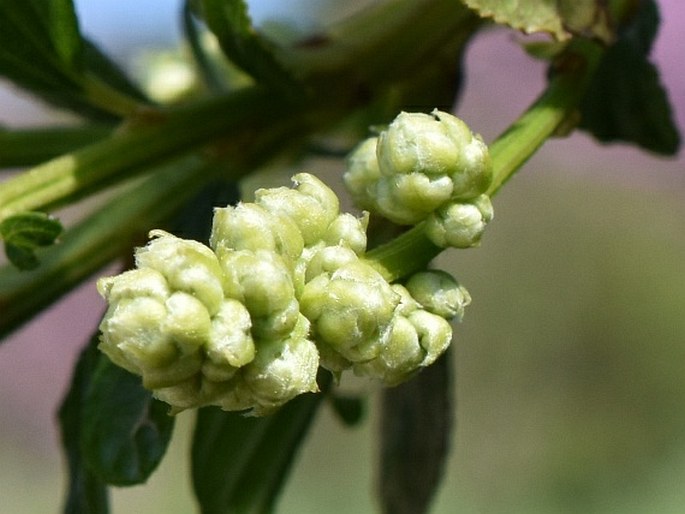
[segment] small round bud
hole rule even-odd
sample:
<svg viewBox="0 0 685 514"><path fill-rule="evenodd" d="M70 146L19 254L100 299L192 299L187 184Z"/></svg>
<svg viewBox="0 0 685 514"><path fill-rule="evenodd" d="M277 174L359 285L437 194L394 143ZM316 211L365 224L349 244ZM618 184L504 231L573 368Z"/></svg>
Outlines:
<svg viewBox="0 0 685 514"><path fill-rule="evenodd" d="M431 364L441 355L446 351L450 344L452 339L452 330L450 324L443 318L437 315L424 310L417 310L408 315L408 319L416 330L419 338L419 343L425 354L420 367L425 367Z"/></svg>
<svg viewBox="0 0 685 514"><path fill-rule="evenodd" d="M136 249L135 258L138 268L151 268L157 270L163 275L171 289L185 292L195 297L203 303L211 315L217 312L223 298L223 293L221 285L222 275L221 268L215 254L206 246L196 241L182 239L160 230L154 230L150 232L151 240L145 247Z"/></svg>
<svg viewBox="0 0 685 514"><path fill-rule="evenodd" d="M389 324L400 298L378 272L361 260L344 265L329 275L321 274L306 284L300 302L301 311L312 323L313 332L317 338L330 346L345 358L351 361L367 360L374 357L379 351L379 340Z"/></svg>
<svg viewBox="0 0 685 514"><path fill-rule="evenodd" d="M211 327L209 337L205 349L207 357L202 368L203 375L213 381L225 381L232 378L236 370L252 361L255 356L255 346L251 334L252 322L248 311L238 300L228 299L223 302L219 311L211 321Z"/></svg>
<svg viewBox="0 0 685 514"><path fill-rule="evenodd" d="M298 227L290 217L270 212L262 206L251 203L239 203L238 206L215 209L214 218L209 244L216 252L221 249L248 250L255 252L259 250L271 251L280 255L290 262L295 261L300 255L304 246L304 241Z"/></svg>
<svg viewBox="0 0 685 514"><path fill-rule="evenodd" d="M190 294L180 291L176 291L166 301L167 314L160 328L162 332L174 340L183 354L191 353L196 350L208 340L211 323L209 314L203 303Z"/></svg>
<svg viewBox="0 0 685 514"><path fill-rule="evenodd" d="M321 274L330 274L347 264L357 262L359 259L356 253L349 248L336 246L327 246L316 251L308 262L305 274L305 284Z"/></svg>
<svg viewBox="0 0 685 514"><path fill-rule="evenodd" d="M339 201L335 193L316 177L306 173L301 173L293 176L294 189L284 188L261 189L255 192L255 202L270 212L279 216L287 216L297 225L306 245L311 245L323 238L327 228L339 213Z"/></svg>
<svg viewBox="0 0 685 514"><path fill-rule="evenodd" d="M236 299L248 309L252 318L252 331L260 337L273 338L281 338L293 328L297 320L297 305L292 277L282 259L274 253L262 250L255 252L244 250L240 251L224 250L219 252L219 258L225 275L224 288L226 297Z"/></svg>
<svg viewBox="0 0 685 514"><path fill-rule="evenodd" d="M283 340L274 340L260 343L255 359L241 371L246 385L252 393L255 403L253 415L262 415L266 414L300 394L308 392L318 392L316 377L319 364L319 356L315 344L306 337L309 330L309 322L304 316L300 315L296 326L290 336Z"/></svg>
<svg viewBox="0 0 685 514"><path fill-rule="evenodd" d="M456 281L449 273L438 270L428 270L412 275L406 283L406 287L413 298L423 306L426 310L446 319L454 319L459 322L463 317L465 307L471 303L471 297L467 290Z"/></svg>
<svg viewBox="0 0 685 514"><path fill-rule="evenodd" d="M466 248L478 245L487 224L492 220L493 214L492 205L488 196L482 195L468 203L450 203L430 215L427 219L426 234L433 243L442 248L450 247L461 248Z"/></svg>
<svg viewBox="0 0 685 514"><path fill-rule="evenodd" d="M381 175L377 158L376 149L378 137L372 137L365 140L355 147L347 159L346 171L343 176L344 183L356 204L361 208L373 210L375 207L375 186Z"/></svg>
<svg viewBox="0 0 685 514"><path fill-rule="evenodd" d="M368 226L369 216L366 211L360 219L351 214L347 213L343 213L337 216L328 227L323 239L326 244L332 246L344 246L350 248L358 255L362 254L366 251L367 238L366 231Z"/></svg>
<svg viewBox="0 0 685 514"><path fill-rule="evenodd" d="M381 380L385 385L391 386L399 384L411 376L418 368L425 356L425 352L421 347L416 329L406 317L399 315L394 317L389 331L379 354L372 360L355 364L354 369L355 374L370 377Z"/></svg>
<svg viewBox="0 0 685 514"><path fill-rule="evenodd" d="M446 176L430 176L420 173L409 173L411 174L381 177L376 187L376 197L377 207L383 216L396 223L402 225L416 224L423 220L432 212L448 201L452 195L453 187L451 179Z"/></svg>

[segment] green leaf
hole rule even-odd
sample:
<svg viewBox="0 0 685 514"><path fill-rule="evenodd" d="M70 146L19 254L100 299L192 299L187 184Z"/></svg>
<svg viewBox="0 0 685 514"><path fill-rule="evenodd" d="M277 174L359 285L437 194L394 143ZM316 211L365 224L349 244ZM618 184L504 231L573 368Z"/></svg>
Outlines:
<svg viewBox="0 0 685 514"><path fill-rule="evenodd" d="M358 424L363 420L365 413L365 403L362 398L355 396L345 396L334 394L330 397L330 403L335 413L346 426L354 426Z"/></svg>
<svg viewBox="0 0 685 514"><path fill-rule="evenodd" d="M430 503L441 480L448 449L452 425L451 379L451 358L448 352L432 365L424 369L413 379L394 388L387 389L383 395L381 429L381 458L379 476L380 497L383 512L389 514L422 514L429 511Z"/></svg>
<svg viewBox="0 0 685 514"><path fill-rule="evenodd" d="M524 2L517 0L464 0L465 4L479 13L481 17L492 18L496 23L504 24L527 33L542 32L550 33L559 40L566 40L574 34L578 34L597 38L604 41L610 41L613 36L605 3L600 0L528 0Z"/></svg>
<svg viewBox="0 0 685 514"><path fill-rule="evenodd" d="M22 270L34 269L39 265L39 261L35 254L36 248L52 245L63 230L61 223L56 219L44 213L38 212L26 212L11 216L0 222L0 236L4 241L6 255L12 264Z"/></svg>
<svg viewBox="0 0 685 514"><path fill-rule="evenodd" d="M258 514L271 512L300 445L321 401L322 394L303 394L291 401L274 414L260 418L243 416L238 413L225 412L215 408L199 409L192 447L192 475L194 490L200 505L202 514Z"/></svg>
<svg viewBox="0 0 685 514"><path fill-rule="evenodd" d="M123 75L109 59L81 36L72 0L0 0L0 74L53 105L70 109L80 114L94 118L113 119L112 112L119 114L127 102L136 105L131 99L143 98Z"/></svg>
<svg viewBox="0 0 685 514"><path fill-rule="evenodd" d="M82 352L76 365L69 390L60 407L58 414L62 446L66 454L68 473L68 487L66 499L63 510L63 514L109 514L109 505L107 485L88 469L85 465L81 448L81 437L85 419L83 415L83 406L85 398L96 364L102 355L97 349L97 336L95 336Z"/></svg>
<svg viewBox="0 0 685 514"><path fill-rule="evenodd" d="M168 414L168 406L152 397L151 393L142 387L140 378L113 364L109 359L104 358L99 361L84 401L81 449L89 469L101 480L112 485L125 486L144 483L160 462L166 451L173 430L174 418Z"/></svg>
<svg viewBox="0 0 685 514"><path fill-rule="evenodd" d="M201 0L202 14L209 28L216 36L225 54L232 62L250 75L258 82L265 84L283 92L291 92L297 89L294 78L276 57L274 45L259 34L252 25L246 1L241 0Z"/></svg>
<svg viewBox="0 0 685 514"><path fill-rule="evenodd" d="M31 0L24 3L32 4L42 19L47 29L46 33L50 40L51 45L60 61L69 69L75 69L79 67L82 48L82 41L75 9L72 0Z"/></svg>
<svg viewBox="0 0 685 514"><path fill-rule="evenodd" d="M666 92L660 82L658 71L648 60L648 54L657 31L659 20L656 4L652 1L644 1L632 21L619 32L619 40L606 51L580 105L581 115L580 126L602 142L623 141L636 144L645 149L659 154L672 155L678 151L680 138L674 122Z"/></svg>

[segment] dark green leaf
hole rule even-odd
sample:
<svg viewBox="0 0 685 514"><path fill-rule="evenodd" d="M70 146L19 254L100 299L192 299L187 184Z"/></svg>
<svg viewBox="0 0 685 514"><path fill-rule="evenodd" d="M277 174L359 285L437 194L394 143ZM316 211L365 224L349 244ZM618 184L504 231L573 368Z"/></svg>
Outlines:
<svg viewBox="0 0 685 514"><path fill-rule="evenodd" d="M441 478L448 450L452 424L451 379L451 361L449 352L410 381L384 392L382 406L381 435L381 456L379 479L381 501L383 512L389 514L422 514L427 512Z"/></svg>
<svg viewBox="0 0 685 514"><path fill-rule="evenodd" d="M83 406L85 398L96 364L102 355L97 349L97 337L94 337L88 346L83 350L74 371L69 391L63 401L58 414L62 445L66 455L68 470L68 490L63 510L63 514L107 514L109 510L107 486L85 466L81 449L81 436L85 420L83 416Z"/></svg>
<svg viewBox="0 0 685 514"><path fill-rule="evenodd" d="M36 248L52 245L63 230L61 223L56 219L44 213L36 212L27 212L11 216L0 222L0 236L4 241L5 251L10 262L23 271L35 268L40 264L35 254Z"/></svg>
<svg viewBox="0 0 685 514"><path fill-rule="evenodd" d="M620 31L618 41L606 51L581 104L581 127L591 133L602 142L623 141L636 144L643 148L660 154L671 155L676 154L680 143L678 131L674 123L667 95L660 82L658 71L647 59L659 22L656 6L652 1L643 1L641 9L627 26Z"/></svg>
<svg viewBox="0 0 685 514"><path fill-rule="evenodd" d="M80 36L77 17L71 0L0 0L0 74L18 85L57 107L65 107L85 116L108 119L114 118L106 105L94 105L84 90L84 84L97 79L123 94L138 99L142 97L111 61Z"/></svg>
<svg viewBox="0 0 685 514"><path fill-rule="evenodd" d="M313 419L321 400L321 394L304 394L291 401L274 414L262 418L245 417L237 413L228 413L215 408L200 409L195 430L192 451L192 470L193 486L203 514L261 514L271 512L277 497L293 462L297 450Z"/></svg>
<svg viewBox="0 0 685 514"><path fill-rule="evenodd" d="M220 72L213 60L208 54L202 41L202 33L195 18L193 5L191 5L191 0L185 0L182 10L182 23L184 34L189 46L200 74L206 86L213 91L221 91L226 86Z"/></svg>
<svg viewBox="0 0 685 514"><path fill-rule="evenodd" d="M25 0L25 3L32 3L43 20L53 49L61 62L69 69L77 69L80 65L80 56L82 49L82 42L76 14L72 0Z"/></svg>
<svg viewBox="0 0 685 514"><path fill-rule="evenodd" d="M82 428L82 451L88 466L95 475L108 484L124 486L145 482L164 456L172 433L174 418L168 414L168 406L152 397L150 392L143 388L139 378L113 364L109 359L101 359L93 376L83 408L84 424Z"/></svg>
<svg viewBox="0 0 685 514"><path fill-rule="evenodd" d="M202 13L209 28L216 35L225 54L231 61L258 81L281 91L290 92L296 89L296 83L293 77L279 61L275 54L275 46L257 33L252 24L248 12L247 3L243 0L201 0Z"/></svg>
<svg viewBox="0 0 685 514"><path fill-rule="evenodd" d="M351 426L357 425L364 417L365 411L365 404L362 398L354 396L341 396L334 394L330 398L330 402L333 409L337 415L346 425Z"/></svg>

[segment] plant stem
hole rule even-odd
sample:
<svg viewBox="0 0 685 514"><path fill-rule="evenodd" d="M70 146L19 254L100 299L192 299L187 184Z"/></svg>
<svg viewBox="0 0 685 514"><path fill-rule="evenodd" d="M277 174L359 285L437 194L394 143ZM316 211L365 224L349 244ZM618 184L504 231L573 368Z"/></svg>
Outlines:
<svg viewBox="0 0 685 514"><path fill-rule="evenodd" d="M250 87L229 94L168 111L154 111L127 124L109 138L51 160L0 184L0 221L13 214L27 210L48 209L80 197L88 193L147 170L147 166L152 165L208 142L219 136L229 136L258 130L284 116L293 106L287 105L276 96L259 87Z"/></svg>
<svg viewBox="0 0 685 514"><path fill-rule="evenodd" d="M82 222L65 233L60 243L40 252L41 265L34 271L20 273L10 264L0 269L0 310L3 314L0 320L0 339L56 298L73 287L133 245L135 240L151 226L162 221L201 187L205 183L195 178L198 173L211 173L212 169L200 158L192 155L156 171L148 178L118 195Z"/></svg>
<svg viewBox="0 0 685 514"><path fill-rule="evenodd" d="M112 134L113 127L105 124L85 124L76 126L53 127L17 130L0 130L0 168L34 166L45 161L87 145L95 143Z"/></svg>
<svg viewBox="0 0 685 514"><path fill-rule="evenodd" d="M554 135L569 119L576 109L601 55L601 48L588 40L573 41L555 65L555 73L543 94L507 129L490 145L490 154L493 165L493 181L488 191L488 195L494 195L503 185L535 152L546 140ZM432 243L425 234L425 222L422 222L391 241L368 251L366 258L391 282L410 275L423 269L443 250Z"/></svg>

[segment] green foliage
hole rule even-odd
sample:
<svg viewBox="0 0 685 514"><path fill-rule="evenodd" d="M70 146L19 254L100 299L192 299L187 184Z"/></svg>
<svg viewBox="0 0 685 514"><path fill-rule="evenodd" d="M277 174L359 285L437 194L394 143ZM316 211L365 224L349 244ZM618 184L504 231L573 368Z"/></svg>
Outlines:
<svg viewBox="0 0 685 514"><path fill-rule="evenodd" d="M87 469L105 483L120 486L127 486L145 482L157 466L165 453L172 433L174 418L168 415L168 407L163 403L152 398L151 393L142 387L139 378L113 364L109 359L100 358L92 375L81 405L80 445L84 462Z"/></svg>
<svg viewBox="0 0 685 514"><path fill-rule="evenodd" d="M0 231L9 259L26 274L8 265L0 269L0 335L8 333L104 265L121 256L129 258L149 230L169 223L214 246L220 238L225 269L217 273L216 298L231 293L257 313L257 335L297 332L300 342L314 337L329 370L379 375L392 384L412 377L417 368L433 364L404 385L384 393L379 494L386 513L426 513L439 482L448 446L452 415L449 359L436 359L449 343L451 328L435 312L460 319L471 297L453 279L406 284L421 295L418 304L399 282L422 270L448 245L466 247L476 243L492 212L489 200L546 140L582 111L580 126L601 141L625 141L662 154L674 154L680 142L656 68L647 60L659 21L654 1L643 1L637 11L628 10L629 2L473 0L385 0L308 39L278 46L253 27L245 0L187 0L183 6L184 29L205 88L177 106L152 105L111 59L82 36L72 0L0 0L0 74L39 98L85 118L100 119L70 128L0 129L0 167L33 166L0 184ZM453 197L461 201L423 221L450 196L438 186L426 189L437 205L427 209L415 186L428 183L419 153L406 170L405 187L393 178L387 180L402 198L420 213L393 220L413 226L404 231L372 214L369 240L385 242L366 251L367 218L338 215L338 199L307 181L297 203L289 190L261 190L253 204L225 207L237 198L197 196L198 191L219 190L279 159L291 164L328 137L352 148L371 124L385 124L402 109L425 111L452 101L459 91L460 61L469 40L483 24L481 16L526 32L547 32L560 41L545 56L551 60L550 83L530 108L490 145L491 164L479 153L486 175L450 173L450 188L457 179L475 184ZM70 478L64 513L108 513L108 487L143 483L165 455L174 423L165 406L142 387L139 378L111 364L93 339L81 355L59 417ZM330 392L332 377L326 372L307 385L323 392L301 394L267 417L253 418L208 407L197 409L191 468L194 491L203 514L271 512L319 406L326 397L344 424L355 425L363 418L363 399ZM274 388L287 388L293 377L274 382L268 366L286 359L294 344L274 345L272 339L257 349L250 393L261 395L270 411ZM125 186L109 201L66 230L46 212L113 186ZM199 320L173 316L151 329L165 331L180 353L195 338ZM274 307L273 281L254 264L237 273L244 260L262 263L259 251L277 255L287 299ZM366 192L384 171L373 168L374 155L359 160L365 173L354 183ZM136 351L143 347L149 332L114 323ZM179 290L198 281L185 261L173 272ZM211 207L224 217L225 229L208 237ZM451 226L472 218L472 232L457 239ZM191 287L181 295L184 302L196 304L204 286ZM179 387L206 392L199 381L187 376ZM203 41L208 34L217 39L223 53L213 53ZM302 299L311 323L290 306ZM173 263L174 253L154 262L157 269ZM131 308L126 315L146 317L145 309ZM238 326L235 317L226 316L225 327ZM428 137L410 148L432 145ZM219 348L197 350L203 358ZM159 377L160 367L151 363L152 375ZM209 363L200 372L218 373ZM434 299L448 289L449 299ZM361 195L368 208L375 200ZM380 295L377 310L369 303Z"/></svg>
<svg viewBox="0 0 685 514"><path fill-rule="evenodd" d="M660 82L657 69L648 59L652 44L656 35L659 19L656 3L652 0L640 2L640 11L618 32L618 40L604 54L581 105L581 127L603 142L622 141L635 144L647 150L664 155L674 155L678 150L680 143L679 135L673 119L666 93Z"/></svg>
<svg viewBox="0 0 685 514"><path fill-rule="evenodd" d="M121 72L114 63L81 35L72 0L29 1L17 0L1 0L0 5L0 73L43 99L57 106L70 108L84 115L100 118L109 118L129 110L144 98ZM99 91L101 98L94 98L95 90Z"/></svg>
<svg viewBox="0 0 685 514"><path fill-rule="evenodd" d="M199 410L193 439L192 456L192 472L193 486L203 514L221 514L229 512L240 514L255 514L271 512L299 446L313 420L322 395L300 395L271 416L256 418L244 417L236 413L225 412L213 407L206 407ZM324 379L324 383L330 381L329 377Z"/></svg>
<svg viewBox="0 0 685 514"><path fill-rule="evenodd" d="M84 415L84 404L93 379L97 363L102 360L102 355L97 348L97 337L94 337L82 352L76 365L69 390L59 410L59 422L63 448L66 455L68 468L68 488L63 513L68 514L109 514L109 502L107 484L98 476L86 466L86 460L82 443L84 429L88 421Z"/></svg>
<svg viewBox="0 0 685 514"><path fill-rule="evenodd" d="M38 268L39 262L35 252L36 248L52 245L62 232L63 228L60 221L44 213L34 212L26 212L6 218L0 222L0 236L4 241L6 255L15 266L23 271Z"/></svg>

